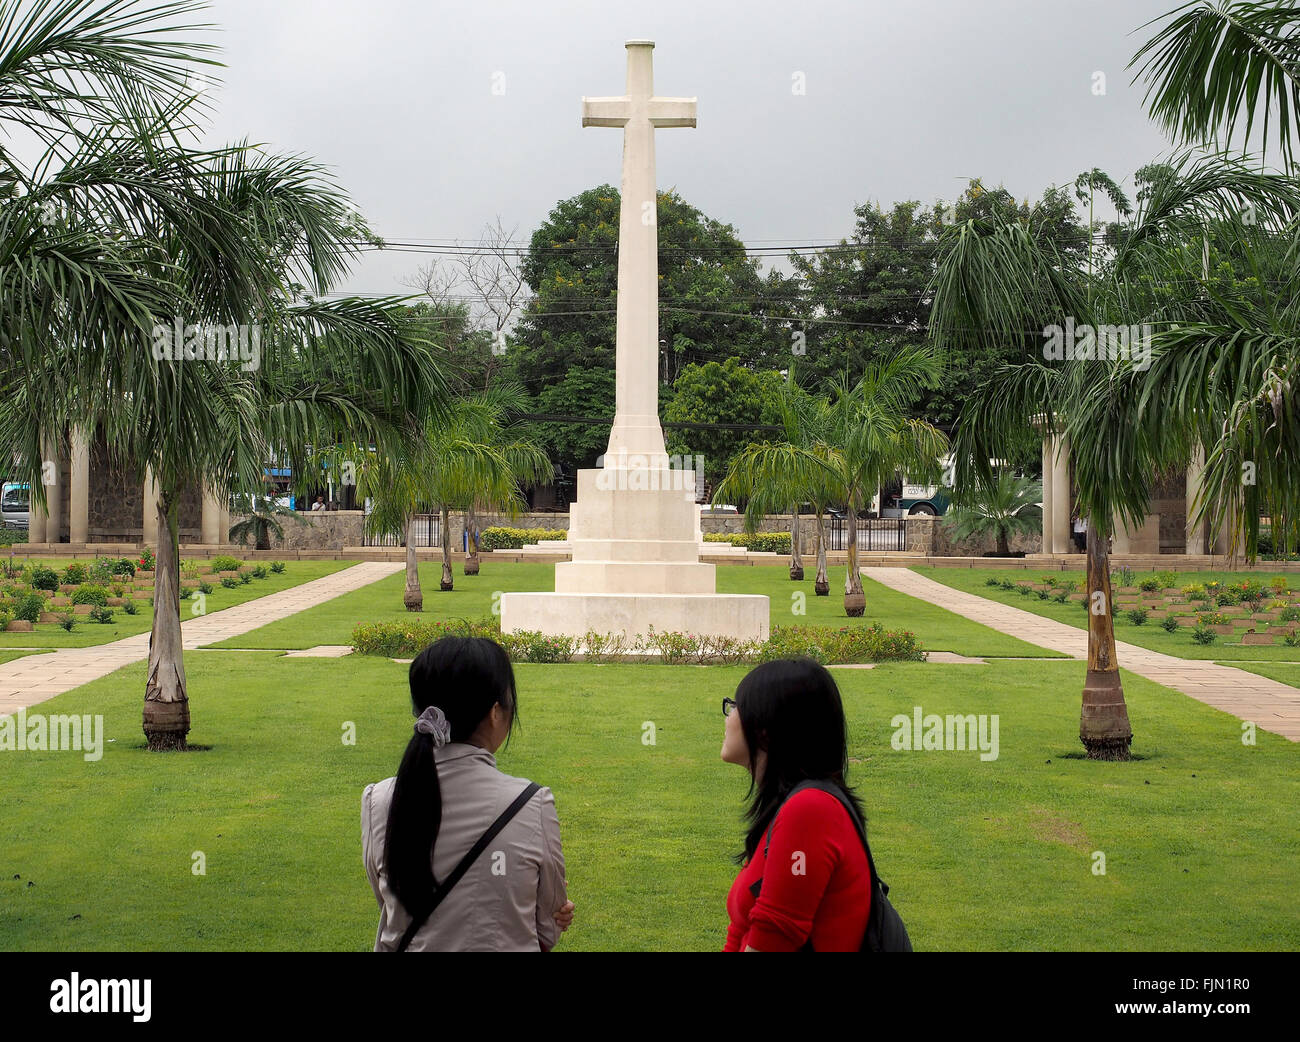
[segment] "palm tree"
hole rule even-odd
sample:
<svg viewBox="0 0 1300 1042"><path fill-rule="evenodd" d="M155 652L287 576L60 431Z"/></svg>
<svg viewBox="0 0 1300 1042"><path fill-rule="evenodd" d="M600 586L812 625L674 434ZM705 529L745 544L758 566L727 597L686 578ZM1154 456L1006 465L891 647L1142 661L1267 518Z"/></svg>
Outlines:
<svg viewBox="0 0 1300 1042"><path fill-rule="evenodd" d="M993 535L996 540L996 554L1003 557L1010 556L1010 537L1018 534L1029 535L1039 531L1043 521L1040 503L1042 492L1041 483L1003 471L993 485L967 503L954 506L943 521L956 539Z"/></svg>
<svg viewBox="0 0 1300 1042"><path fill-rule="evenodd" d="M256 550L269 550L271 535L283 540L284 532L280 519L285 518L300 524L306 523L296 511L281 506L270 496L250 497L248 516L230 527L227 538L244 546L251 540Z"/></svg>
<svg viewBox="0 0 1300 1042"><path fill-rule="evenodd" d="M857 514L870 500L876 489L901 469L920 476L936 474L939 458L947 449L947 438L931 424L905 416L907 407L920 391L935 386L941 371L939 360L926 346L907 346L884 358L869 362L861 379L851 386L842 376L816 422L815 442L777 444L768 451L753 445L742 454L732 487L737 492L748 488L759 503L747 506L747 520L776 502L788 503L799 490L812 491L820 481L839 502L844 502L850 520L847 547L847 569L844 605L848 617L862 617L866 608L857 555ZM782 479L783 467L790 475Z"/></svg>
<svg viewBox="0 0 1300 1042"><path fill-rule="evenodd" d="M1150 475L1185 464L1191 453L1193 426L1211 427L1210 414L1195 419L1181 411L1158 411L1157 368L1137 356L1046 361L1037 330L1059 329L1071 319L1077 326L1160 324L1155 359L1178 340L1176 330L1197 303L1197 293L1176 277L1172 295L1153 295L1150 287L1168 285L1177 257L1197 248L1215 221L1240 225L1239 215L1250 209L1265 224L1284 224L1300 204L1300 193L1288 178L1253 171L1226 157L1175 156L1146 196L1132 223L1123 227L1113 256L1095 278L1057 253L1016 218L972 221L948 230L935 274L931 334L938 345L1024 342L1029 362L1002 367L965 403L954 440L959 503L993 483L989 459L1031 449L1039 437L1034 423L1061 431L1072 446L1079 512L1088 519L1089 666L1082 704L1080 736L1091 759L1128 759L1132 736L1116 660L1107 542L1117 523L1136 528L1150 511Z"/></svg>
<svg viewBox="0 0 1300 1042"><path fill-rule="evenodd" d="M23 126L44 123L54 140L30 170L5 155L6 171L21 194L0 215L0 288L6 301L3 335L8 349L0 362L0 435L18 454L39 502L42 444L71 426L101 433L119 465L157 479L159 544L143 723L150 749L185 749L190 720L181 642L178 527L181 499L188 489L260 490L264 461L283 451L301 460L311 444L331 443L343 429L386 446L412 416L442 394L443 382L428 344L415 337L391 301L299 299L295 283L321 294L345 271L353 247L351 217L342 194L306 159L266 155L245 146L202 152L184 149L176 140L198 109L184 82L190 45L148 43L168 27L157 20L193 10L196 5L48 0L21 22L13 5L4 3L2 24L13 30L0 51L0 116ZM256 331L256 352L232 356L205 352L203 339L217 327ZM185 352L171 354L167 331L186 331ZM75 118L89 112L89 130Z"/></svg>

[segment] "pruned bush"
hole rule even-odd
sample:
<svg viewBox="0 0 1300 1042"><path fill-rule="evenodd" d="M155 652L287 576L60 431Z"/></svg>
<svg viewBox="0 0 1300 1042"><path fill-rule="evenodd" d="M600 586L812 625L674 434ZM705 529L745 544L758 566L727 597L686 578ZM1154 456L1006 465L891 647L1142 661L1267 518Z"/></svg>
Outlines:
<svg viewBox="0 0 1300 1042"><path fill-rule="evenodd" d="M1218 635L1205 624L1199 624L1192 629L1192 638L1195 643L1199 645L1211 645L1215 643Z"/></svg>
<svg viewBox="0 0 1300 1042"><path fill-rule="evenodd" d="M252 569L251 573L252 577L260 580L261 579L267 579L270 573L266 566L259 563Z"/></svg>
<svg viewBox="0 0 1300 1042"><path fill-rule="evenodd" d="M1181 591L1182 595L1189 601L1198 600L1204 600L1208 597L1205 587L1201 584L1194 583L1183 587Z"/></svg>
<svg viewBox="0 0 1300 1042"><path fill-rule="evenodd" d="M1148 610L1141 608L1129 609L1124 613L1126 618L1135 625L1140 626L1145 624L1148 619Z"/></svg>
<svg viewBox="0 0 1300 1042"><path fill-rule="evenodd" d="M126 575L133 578L137 569L135 562L128 558L119 558L113 564L113 573L119 575Z"/></svg>
<svg viewBox="0 0 1300 1042"><path fill-rule="evenodd" d="M226 575L221 578L221 586L228 589L233 589L240 585L240 580L233 576Z"/></svg>
<svg viewBox="0 0 1300 1042"><path fill-rule="evenodd" d="M211 563L213 572L235 571L239 570L243 565L242 561L230 555L218 555L212 559Z"/></svg>
<svg viewBox="0 0 1300 1042"><path fill-rule="evenodd" d="M479 536L479 548L484 551L511 549L519 549L526 544L544 541L565 540L568 536L568 532L563 530L533 529L514 528L501 526L492 526L482 530Z"/></svg>
<svg viewBox="0 0 1300 1042"><path fill-rule="evenodd" d="M281 561L276 561L271 563L270 568L271 572L275 574L281 574L285 572L285 563Z"/></svg>
<svg viewBox="0 0 1300 1042"><path fill-rule="evenodd" d="M89 573L87 568L83 563L73 561L64 569L62 577L62 583L70 585L78 585L86 583L89 577Z"/></svg>
<svg viewBox="0 0 1300 1042"><path fill-rule="evenodd" d="M32 570L30 582L31 588L53 592L57 591L60 584L58 575L53 569L43 566L38 566Z"/></svg>
<svg viewBox="0 0 1300 1042"><path fill-rule="evenodd" d="M105 587L89 583L83 583L73 592L71 600L73 604L89 604L99 606L107 606L108 592Z"/></svg>
<svg viewBox="0 0 1300 1042"><path fill-rule="evenodd" d="M39 619L40 614L45 610L45 598L38 593L29 592L16 602L13 614L13 619L22 620L35 624Z"/></svg>
<svg viewBox="0 0 1300 1042"><path fill-rule="evenodd" d="M1174 633L1180 628L1176 618L1172 616L1167 616L1161 623L1162 628L1169 633Z"/></svg>
<svg viewBox="0 0 1300 1042"><path fill-rule="evenodd" d="M98 606L93 608L88 615L89 619L100 624L108 624L113 622L114 618L114 613L112 608Z"/></svg>

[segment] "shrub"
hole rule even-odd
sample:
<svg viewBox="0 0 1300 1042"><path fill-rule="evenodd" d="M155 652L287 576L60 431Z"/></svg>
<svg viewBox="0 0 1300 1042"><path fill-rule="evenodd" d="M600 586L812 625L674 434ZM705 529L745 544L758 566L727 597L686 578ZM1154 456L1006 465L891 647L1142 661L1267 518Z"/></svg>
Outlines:
<svg viewBox="0 0 1300 1042"><path fill-rule="evenodd" d="M1150 576L1143 579L1139 584L1139 588L1145 592L1157 592L1162 588L1160 579L1155 576Z"/></svg>
<svg viewBox="0 0 1300 1042"><path fill-rule="evenodd" d="M58 615L58 625L66 632L72 632L75 626L76 618L72 612L63 612Z"/></svg>
<svg viewBox="0 0 1300 1042"><path fill-rule="evenodd" d="M1112 584L1122 587L1129 587L1134 586L1135 574L1131 567L1125 565L1120 568L1117 573L1113 568L1111 575Z"/></svg>
<svg viewBox="0 0 1300 1042"><path fill-rule="evenodd" d="M1167 616L1161 623L1162 628L1169 633L1173 633L1177 631L1179 627L1177 620L1172 616Z"/></svg>
<svg viewBox="0 0 1300 1042"><path fill-rule="evenodd" d="M1204 624L1199 624L1192 629L1192 638L1195 643L1199 645L1209 645L1214 644L1217 639L1217 635Z"/></svg>
<svg viewBox="0 0 1300 1042"><path fill-rule="evenodd" d="M1229 625L1229 617L1221 612L1214 611L1210 611L1202 614L1200 625L1209 626L1217 625L1222 626Z"/></svg>
<svg viewBox="0 0 1300 1042"><path fill-rule="evenodd" d="M104 624L113 623L114 615L113 609L102 606L97 606L89 613L88 618L97 623Z"/></svg>
<svg viewBox="0 0 1300 1042"><path fill-rule="evenodd" d="M276 561L271 563L270 568L271 572L275 574L282 574L285 570L285 563L281 561Z"/></svg>
<svg viewBox="0 0 1300 1042"><path fill-rule="evenodd" d="M1289 592L1288 579L1284 576L1275 576L1270 582L1270 587L1273 592L1280 595Z"/></svg>
<svg viewBox="0 0 1300 1042"><path fill-rule="evenodd" d="M1300 631L1288 633L1284 636L1284 642L1287 646L1294 647L1300 647Z"/></svg>
<svg viewBox="0 0 1300 1042"><path fill-rule="evenodd" d="M740 546L752 551L759 552L790 553L792 546L790 532L772 532L774 533L734 534L729 537L730 543L735 546Z"/></svg>
<svg viewBox="0 0 1300 1042"><path fill-rule="evenodd" d="M1070 591L1063 589L1058 589L1052 596L1053 600L1058 603L1066 603L1068 600Z"/></svg>
<svg viewBox="0 0 1300 1042"><path fill-rule="evenodd" d="M213 558L211 563L214 572L232 571L238 571L242 566L243 562L229 555L220 555Z"/></svg>
<svg viewBox="0 0 1300 1042"><path fill-rule="evenodd" d="M122 606L125 613L133 616L139 613L139 608L135 601L130 599L127 599Z"/></svg>
<svg viewBox="0 0 1300 1042"><path fill-rule="evenodd" d="M261 564L257 564L252 570L251 574L253 578L260 579L267 579L270 573L265 565Z"/></svg>
<svg viewBox="0 0 1300 1042"><path fill-rule="evenodd" d="M1207 593L1205 587L1200 584L1193 583L1183 587L1181 592L1187 600L1203 600L1207 598Z"/></svg>
<svg viewBox="0 0 1300 1042"><path fill-rule="evenodd" d="M193 593L193 589L186 587L180 587L178 594L180 600L187 600L191 598Z"/></svg>
<svg viewBox="0 0 1300 1042"><path fill-rule="evenodd" d="M143 551L137 563L138 570L150 571L154 570L156 563L156 558L151 548L146 547Z"/></svg>
<svg viewBox="0 0 1300 1042"><path fill-rule="evenodd" d="M114 561L108 558L96 557L88 570L88 577L93 581L101 583L109 583L115 574L113 569Z"/></svg>
<svg viewBox="0 0 1300 1042"><path fill-rule="evenodd" d="M1048 575L1044 576L1040 576L1040 581L1051 587L1055 587L1059 581L1057 577L1053 575Z"/></svg>
<svg viewBox="0 0 1300 1042"><path fill-rule="evenodd" d="M72 594L72 604L90 604L100 606L105 606L108 598L108 591L102 586L83 582Z"/></svg>
<svg viewBox="0 0 1300 1042"><path fill-rule="evenodd" d="M124 596L124 588L120 585L115 585L111 587L112 596L116 598L120 598Z"/></svg>
<svg viewBox="0 0 1300 1042"><path fill-rule="evenodd" d="M1052 595L1052 590L1037 590L1036 593L1039 599L1045 601L1049 599Z"/></svg>
<svg viewBox="0 0 1300 1042"><path fill-rule="evenodd" d="M137 569L135 562L128 558L120 558L113 563L113 573L119 575L126 575L133 578Z"/></svg>
<svg viewBox="0 0 1300 1042"><path fill-rule="evenodd" d="M63 583L71 585L78 585L86 583L89 577L88 570L85 565L78 562L71 562L63 572L62 579Z"/></svg>
<svg viewBox="0 0 1300 1042"><path fill-rule="evenodd" d="M235 588L240 584L240 580L232 576L227 575L221 578L221 584L224 588L231 589Z"/></svg>
<svg viewBox="0 0 1300 1042"><path fill-rule="evenodd" d="M518 549L528 543L553 540L562 540L568 538L568 532L563 530L533 529L514 528L499 526L490 526L481 532L479 538L479 546L481 550L488 551L506 549Z"/></svg>
<svg viewBox="0 0 1300 1042"><path fill-rule="evenodd" d="M204 594L210 594L215 590L212 584L204 580L199 582L198 590Z"/></svg>
<svg viewBox="0 0 1300 1042"><path fill-rule="evenodd" d="M45 598L35 592L29 592L18 601L14 609L13 618L30 622L34 624L38 621L40 615L45 609Z"/></svg>
<svg viewBox="0 0 1300 1042"><path fill-rule="evenodd" d="M32 588L54 592L58 590L59 585L59 577L53 569L44 566L40 566L33 569L30 584Z"/></svg>
<svg viewBox="0 0 1300 1042"><path fill-rule="evenodd" d="M996 577L988 577L985 581L985 585L989 587L997 587L1001 581ZM706 540L708 537L706 534Z"/></svg>
<svg viewBox="0 0 1300 1042"><path fill-rule="evenodd" d="M1026 583L1019 583L1014 585L1016 590L1021 596L1028 596L1034 592L1031 586Z"/></svg>
<svg viewBox="0 0 1300 1042"><path fill-rule="evenodd" d="M1069 579L1061 579L1055 584L1058 591L1062 591L1068 594L1069 593L1077 592L1079 585L1075 580Z"/></svg>
<svg viewBox="0 0 1300 1042"><path fill-rule="evenodd" d="M1216 602L1220 605L1236 605L1240 603L1242 599L1240 590L1234 586L1221 588L1217 593L1215 597Z"/></svg>
<svg viewBox="0 0 1300 1042"><path fill-rule="evenodd" d="M1010 591L1016 588L1016 583L1009 579L1003 578L998 580L998 584L999 588L1006 591Z"/></svg>
<svg viewBox="0 0 1300 1042"><path fill-rule="evenodd" d="M1282 609L1279 616L1279 621L1286 622L1300 621L1300 606L1289 606Z"/></svg>
<svg viewBox="0 0 1300 1042"><path fill-rule="evenodd" d="M1160 589L1167 589L1172 588L1176 585L1177 579L1177 573L1167 570L1154 573L1155 577L1159 583Z"/></svg>
<svg viewBox="0 0 1300 1042"><path fill-rule="evenodd" d="M249 584L252 582L253 576L249 571L244 570L239 573L238 578L239 584Z"/></svg>
<svg viewBox="0 0 1300 1042"><path fill-rule="evenodd" d="M9 622L13 620L13 616L9 610L0 610L0 631L2 631L8 626Z"/></svg>
<svg viewBox="0 0 1300 1042"><path fill-rule="evenodd" d="M1140 626L1145 624L1148 619L1148 613L1146 609L1142 608L1129 609L1124 613L1126 618L1135 625Z"/></svg>

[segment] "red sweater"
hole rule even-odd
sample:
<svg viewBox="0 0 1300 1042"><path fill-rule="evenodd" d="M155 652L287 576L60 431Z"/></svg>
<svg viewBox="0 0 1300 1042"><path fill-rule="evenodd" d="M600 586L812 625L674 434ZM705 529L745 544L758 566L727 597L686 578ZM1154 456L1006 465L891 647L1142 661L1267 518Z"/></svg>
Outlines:
<svg viewBox="0 0 1300 1042"><path fill-rule="evenodd" d="M730 920L725 951L744 951L748 946L764 952L797 951L810 939L815 952L858 951L867 926L871 891L867 855L849 814L833 795L814 789L805 789L786 801L777 814L765 858L762 839L752 859L741 869L728 895L727 908ZM761 894L756 900L750 887L762 879Z"/></svg>

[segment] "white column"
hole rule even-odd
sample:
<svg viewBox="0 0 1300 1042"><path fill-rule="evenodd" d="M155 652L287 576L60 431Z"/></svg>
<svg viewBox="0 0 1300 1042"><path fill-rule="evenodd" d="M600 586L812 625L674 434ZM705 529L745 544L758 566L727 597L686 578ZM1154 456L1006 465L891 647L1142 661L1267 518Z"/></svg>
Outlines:
<svg viewBox="0 0 1300 1042"><path fill-rule="evenodd" d="M1051 432L1045 432L1043 436L1042 453L1043 469L1042 492L1042 553L1051 554L1055 552L1052 533L1053 521L1053 456L1055 448L1055 437Z"/></svg>
<svg viewBox="0 0 1300 1042"><path fill-rule="evenodd" d="M89 435L83 428L74 428L71 433L69 531L69 542L73 544L85 544L89 542L88 526L89 512L90 456Z"/></svg>
<svg viewBox="0 0 1300 1042"><path fill-rule="evenodd" d="M1114 515L1113 524L1113 532L1111 544L1111 554L1131 554L1131 540L1129 532L1118 512Z"/></svg>
<svg viewBox="0 0 1300 1042"><path fill-rule="evenodd" d="M46 442L42 464L43 471L48 469L53 480L44 487L48 500L46 532L46 541L51 544L60 542L61 533L63 480L60 454L61 442L57 439L52 439Z"/></svg>
<svg viewBox="0 0 1300 1042"><path fill-rule="evenodd" d="M220 498L205 486L202 491L201 533L200 538L201 543L208 545L221 543L221 515Z"/></svg>
<svg viewBox="0 0 1300 1042"><path fill-rule="evenodd" d="M1074 553L1072 541L1069 454L1069 442L1067 436L1062 433L1055 437L1055 458L1053 463L1052 524L1054 553Z"/></svg>
<svg viewBox="0 0 1300 1042"><path fill-rule="evenodd" d="M1206 553L1206 519L1197 524L1192 524L1192 506L1200 492L1205 465L1204 449L1198 444L1187 467L1185 488L1186 518L1187 523L1185 554L1190 555L1202 555Z"/></svg>
<svg viewBox="0 0 1300 1042"><path fill-rule="evenodd" d="M47 538L47 513L45 508L38 505L33 494L29 499L29 511L28 542L36 544L45 543Z"/></svg>
<svg viewBox="0 0 1300 1042"><path fill-rule="evenodd" d="M151 468L147 468L143 488L142 525L143 529L142 540L145 545L151 547L156 546L158 539L158 532L157 515L159 492L158 485Z"/></svg>

